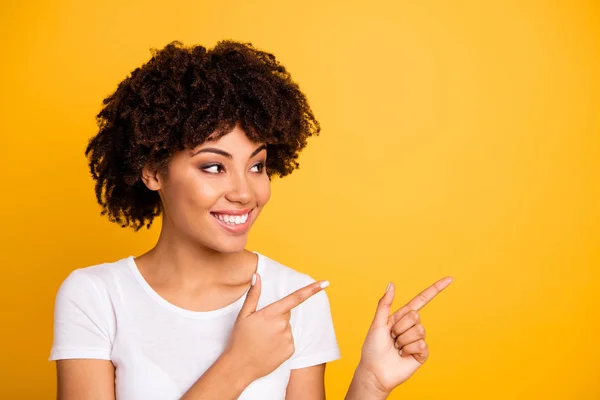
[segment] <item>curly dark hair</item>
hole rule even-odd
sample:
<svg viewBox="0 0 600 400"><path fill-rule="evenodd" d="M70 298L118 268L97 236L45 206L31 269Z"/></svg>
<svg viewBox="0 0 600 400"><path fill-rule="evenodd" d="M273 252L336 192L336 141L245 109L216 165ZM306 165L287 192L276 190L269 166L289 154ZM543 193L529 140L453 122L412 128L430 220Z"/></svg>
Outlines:
<svg viewBox="0 0 600 400"><path fill-rule="evenodd" d="M285 69L272 54L257 49L250 43L222 40L211 50L199 45L188 47L175 40L159 50L151 48L152 58L125 78L114 92L103 100L103 108L96 117L99 131L88 143L85 153L95 185L95 191L98 202L102 207L101 215L108 215L109 220L138 231L143 226L150 227L154 218L162 213L162 204L158 193L147 188L141 179L142 168L147 165L156 171L164 171L174 152L191 149L208 140L215 140L228 133L238 124L243 129L250 140L268 144L266 170L270 180L273 175L284 177L300 166L297 161L299 152L306 146L307 138L320 133L320 127L304 95Z"/></svg>

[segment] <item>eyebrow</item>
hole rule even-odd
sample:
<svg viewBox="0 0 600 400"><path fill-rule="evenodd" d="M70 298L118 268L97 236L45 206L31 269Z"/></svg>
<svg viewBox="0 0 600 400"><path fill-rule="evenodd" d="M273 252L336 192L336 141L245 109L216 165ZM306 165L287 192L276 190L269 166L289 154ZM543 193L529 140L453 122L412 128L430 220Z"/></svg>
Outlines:
<svg viewBox="0 0 600 400"><path fill-rule="evenodd" d="M221 155L226 157L230 159L234 158L231 154L223 150L217 148L213 148L207 147L209 148L204 148L192 153L191 156L193 157L198 154L201 153L213 153ZM249 158L251 158L258 154L261 151L266 149L268 145L264 144L263 144L253 151Z"/></svg>

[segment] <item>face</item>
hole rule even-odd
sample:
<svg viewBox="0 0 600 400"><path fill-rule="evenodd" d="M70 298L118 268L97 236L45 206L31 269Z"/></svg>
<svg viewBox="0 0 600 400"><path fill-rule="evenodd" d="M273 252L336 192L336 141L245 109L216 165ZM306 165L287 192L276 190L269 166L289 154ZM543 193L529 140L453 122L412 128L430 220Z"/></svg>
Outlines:
<svg viewBox="0 0 600 400"><path fill-rule="evenodd" d="M223 136L218 141L207 141L191 150L187 149L175 154L169 164L167 176L156 174L143 180L150 189L159 191L164 207L163 229L175 230L178 235L184 235L204 246L219 252L228 253L243 251L247 243L249 230L270 198L270 182L265 166L267 153L265 144L250 141L240 127L236 126L233 131Z"/></svg>

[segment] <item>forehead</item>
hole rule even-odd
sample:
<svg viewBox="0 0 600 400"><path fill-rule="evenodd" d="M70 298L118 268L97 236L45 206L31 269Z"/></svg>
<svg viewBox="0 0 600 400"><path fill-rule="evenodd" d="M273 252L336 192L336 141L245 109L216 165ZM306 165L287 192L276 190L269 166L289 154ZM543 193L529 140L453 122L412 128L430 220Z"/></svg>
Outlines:
<svg viewBox="0 0 600 400"><path fill-rule="evenodd" d="M204 148L210 147L222 149L232 154L243 154L252 152L259 147L264 145L267 143L260 142L256 142L249 138L244 131L244 130L236 126L233 130L218 137L216 132L209 136L207 140L192 149L192 154Z"/></svg>

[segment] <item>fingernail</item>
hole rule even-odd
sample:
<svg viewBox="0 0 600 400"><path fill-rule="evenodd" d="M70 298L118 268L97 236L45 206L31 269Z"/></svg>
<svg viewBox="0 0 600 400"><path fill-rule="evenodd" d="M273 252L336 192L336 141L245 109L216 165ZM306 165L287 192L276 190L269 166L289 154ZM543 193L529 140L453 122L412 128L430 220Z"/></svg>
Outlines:
<svg viewBox="0 0 600 400"><path fill-rule="evenodd" d="M325 281L320 284L320 288L323 289L329 286L330 284L330 282L329 281Z"/></svg>
<svg viewBox="0 0 600 400"><path fill-rule="evenodd" d="M387 293L389 290L391 286L391 282L389 283L388 284L385 292Z"/></svg>
<svg viewBox="0 0 600 400"><path fill-rule="evenodd" d="M254 286L256 282L256 274L253 274L252 277L251 286Z"/></svg>

